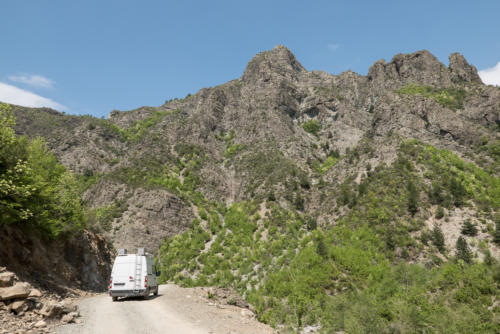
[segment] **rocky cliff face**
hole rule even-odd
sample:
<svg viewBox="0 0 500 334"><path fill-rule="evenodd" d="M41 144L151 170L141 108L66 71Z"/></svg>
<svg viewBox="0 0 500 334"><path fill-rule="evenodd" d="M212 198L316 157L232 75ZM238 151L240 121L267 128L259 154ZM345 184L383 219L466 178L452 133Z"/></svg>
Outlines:
<svg viewBox="0 0 500 334"><path fill-rule="evenodd" d="M397 154L395 142L410 138L451 150L467 160L473 161L498 175L498 158L486 146L498 143L500 120L500 89L483 85L474 67L461 54L451 54L448 68L427 51L396 55L389 63L381 59L371 66L367 77L348 71L336 76L320 71L307 71L286 47L278 46L272 50L260 53L251 60L241 78L213 88L205 88L186 98L169 101L158 107L146 107L126 112L113 111L108 120L64 115L47 109L16 108L17 132L47 138L53 150L62 163L81 175L84 186L84 197L93 215L95 224L102 227L115 246L133 248L142 245L155 251L164 239L186 230L192 220L204 215L200 208L204 202L230 203L247 199L263 200L271 194L285 207L295 207L299 192L304 203L298 209L318 217L319 221L327 221L329 203L323 202L349 177L355 179L366 173L366 165L390 164ZM327 165L328 157L340 157L340 163ZM358 152L355 164L347 162L354 152Z"/></svg>
<svg viewBox="0 0 500 334"><path fill-rule="evenodd" d="M18 275L20 279L31 283L40 289L49 290L63 295L72 289L78 289L100 292L107 290L107 284L111 271L112 254L103 238L89 231L80 232L76 235L54 240L47 240L34 234L30 234L9 226L1 226L0 231L0 257L2 261L2 265Z"/></svg>

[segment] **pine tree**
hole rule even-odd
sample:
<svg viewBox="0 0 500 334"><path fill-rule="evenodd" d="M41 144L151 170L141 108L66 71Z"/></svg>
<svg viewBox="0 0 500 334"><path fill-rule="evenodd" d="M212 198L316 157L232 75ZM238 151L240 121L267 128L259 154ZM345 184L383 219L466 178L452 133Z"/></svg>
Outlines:
<svg viewBox="0 0 500 334"><path fill-rule="evenodd" d="M444 235L442 231L438 226L434 226L432 233L432 239L433 243L438 249L442 254L445 250L445 244Z"/></svg>
<svg viewBox="0 0 500 334"><path fill-rule="evenodd" d="M467 263L471 263L472 261L472 252L469 247L466 240L461 236L457 239L456 246L456 258L462 260Z"/></svg>
<svg viewBox="0 0 500 334"><path fill-rule="evenodd" d="M461 232L462 234L470 236L476 236L478 232L477 227L472 223L470 219L467 219L462 227Z"/></svg>
<svg viewBox="0 0 500 334"><path fill-rule="evenodd" d="M407 186L408 194L408 209L412 216L418 211L418 191L414 183L410 181Z"/></svg>
<svg viewBox="0 0 500 334"><path fill-rule="evenodd" d="M317 245L317 249L316 250L318 254L319 255L324 259L326 259L328 256L328 251L326 246L322 238L321 237L318 241Z"/></svg>
<svg viewBox="0 0 500 334"><path fill-rule="evenodd" d="M494 234L494 242L498 245L500 245L500 218L497 218L496 222L496 226Z"/></svg>
<svg viewBox="0 0 500 334"><path fill-rule="evenodd" d="M445 213L443 208L442 206L438 206L437 210L435 215L436 219L440 219L443 218Z"/></svg>
<svg viewBox="0 0 500 334"><path fill-rule="evenodd" d="M453 197L453 202L455 206L459 207L463 205L464 203L464 197L465 197L467 193L465 188L460 181L455 178L452 178L450 184L450 191Z"/></svg>

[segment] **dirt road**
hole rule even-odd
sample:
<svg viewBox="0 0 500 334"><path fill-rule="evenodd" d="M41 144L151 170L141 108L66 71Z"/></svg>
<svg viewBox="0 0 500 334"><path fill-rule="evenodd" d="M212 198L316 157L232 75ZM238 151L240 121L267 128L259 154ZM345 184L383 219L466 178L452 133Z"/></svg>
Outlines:
<svg viewBox="0 0 500 334"><path fill-rule="evenodd" d="M56 328L56 333L61 334L79 333L100 334L113 334L123 333L146 334L160 333L165 334L261 334L272 334L276 332L271 328L258 322L249 310L227 305L217 305L206 298L206 292L202 289L185 289L172 285L161 285L159 296L151 296L149 300L142 300L137 298L121 300L117 302L112 302L110 297L104 294L82 300L78 306L84 323L66 325Z"/></svg>

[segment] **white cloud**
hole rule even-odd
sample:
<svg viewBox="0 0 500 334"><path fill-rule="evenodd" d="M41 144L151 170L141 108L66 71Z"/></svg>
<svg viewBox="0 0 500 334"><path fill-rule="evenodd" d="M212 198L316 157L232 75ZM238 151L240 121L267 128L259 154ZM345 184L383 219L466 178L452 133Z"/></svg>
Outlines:
<svg viewBox="0 0 500 334"><path fill-rule="evenodd" d="M10 76L8 78L10 81L22 83L31 86L39 88L52 88L53 86L53 81L47 78L40 75L36 75L22 74L24 75Z"/></svg>
<svg viewBox="0 0 500 334"><path fill-rule="evenodd" d="M43 97L36 94L19 88L11 85L0 82L0 101L13 104L29 107L47 107L55 109L60 111L68 109L65 106L54 101L48 98Z"/></svg>
<svg viewBox="0 0 500 334"><path fill-rule="evenodd" d="M484 83L490 85L495 85L500 86L500 62L498 62L497 65L491 68L479 71L479 75Z"/></svg>
<svg viewBox="0 0 500 334"><path fill-rule="evenodd" d="M340 44L328 44L328 46L327 46L329 51L334 52L340 48Z"/></svg>

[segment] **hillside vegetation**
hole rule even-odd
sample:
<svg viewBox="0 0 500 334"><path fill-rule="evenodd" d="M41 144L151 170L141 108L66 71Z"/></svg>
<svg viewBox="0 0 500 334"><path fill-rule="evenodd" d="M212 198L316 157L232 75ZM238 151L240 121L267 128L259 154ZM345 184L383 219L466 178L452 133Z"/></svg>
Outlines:
<svg viewBox="0 0 500 334"><path fill-rule="evenodd" d="M174 281L185 286L219 286L236 288L254 306L260 320L274 325L286 324L290 330L309 324L321 323L325 334L339 329L351 332L465 332L484 333L499 331L500 308L495 301L499 293L500 265L484 244L481 256L476 253L467 258L455 248L445 247L439 237L439 227L426 226L425 220L431 206L439 205L449 211L457 207L479 205L487 215L498 211L499 179L491 176L473 164L468 164L450 152L414 141L405 141L400 145L398 159L390 166L379 166L359 183L345 183L340 195L352 209L334 225L319 229L314 218L284 208L272 201L261 202L255 201L236 203L222 210L212 207L203 208L199 219L194 221L188 232L175 237L162 246L159 257L165 270L161 273L163 281ZM494 227L482 222L477 228L494 233ZM470 243L481 242L474 238L467 238ZM496 215L497 225L500 225L500 216ZM466 240L465 247L471 252Z"/></svg>
<svg viewBox="0 0 500 334"><path fill-rule="evenodd" d="M62 233L68 233L80 230L84 227L85 222L78 183L74 175L59 163L42 138L29 139L24 136L19 136L14 133L15 119L9 106L5 104L0 104L0 140L2 144L0 148L0 207L1 217L0 224L8 224L27 230L35 230L49 237L56 237Z"/></svg>
<svg viewBox="0 0 500 334"><path fill-rule="evenodd" d="M109 119L65 115L52 110L12 107L17 120L16 131L32 138L43 137L60 163L75 172L87 226L105 235L116 248L146 247L157 254L162 268L161 279L187 286L217 286L233 288L253 306L259 319L285 332L296 332L308 325L319 327L321 332L372 333L491 333L500 331L500 216L500 88L482 84L476 69L459 54L451 54L447 67L426 50L375 62L364 76L348 71L335 76L321 71L307 71L287 48L279 46L254 56L240 78L155 107L144 107L127 112L111 111Z"/></svg>

